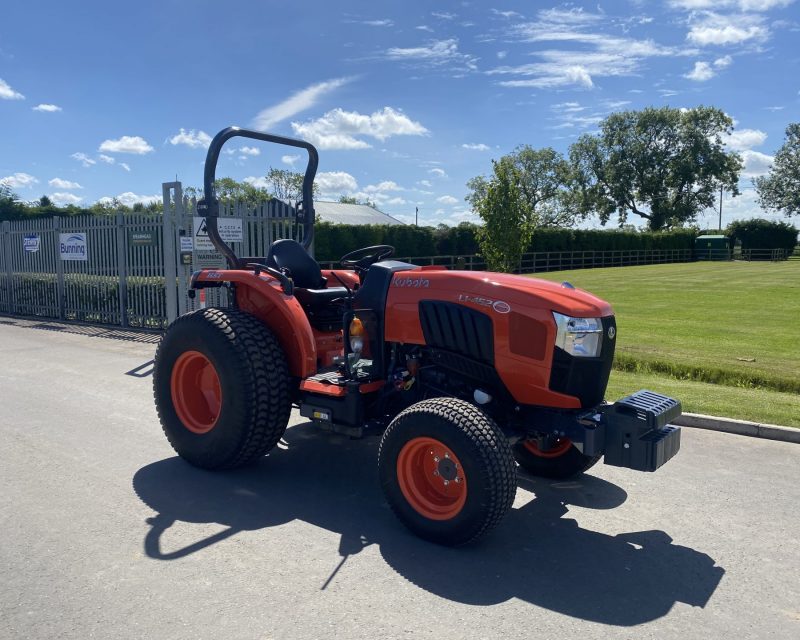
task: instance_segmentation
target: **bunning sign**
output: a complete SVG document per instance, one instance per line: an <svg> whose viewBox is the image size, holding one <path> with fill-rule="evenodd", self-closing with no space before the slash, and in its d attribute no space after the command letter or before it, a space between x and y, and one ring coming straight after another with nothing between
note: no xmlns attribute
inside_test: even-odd
<svg viewBox="0 0 800 640"><path fill-rule="evenodd" d="M74 233L65 233L59 234L59 251L61 260L67 260L86 261L88 257L86 237L85 233Z"/></svg>
<svg viewBox="0 0 800 640"><path fill-rule="evenodd" d="M35 233L32 233L23 235L23 248L25 252L35 253L39 251L40 247L40 236Z"/></svg>
<svg viewBox="0 0 800 640"><path fill-rule="evenodd" d="M128 235L129 245L132 246L156 246L156 235L155 231L130 230Z"/></svg>

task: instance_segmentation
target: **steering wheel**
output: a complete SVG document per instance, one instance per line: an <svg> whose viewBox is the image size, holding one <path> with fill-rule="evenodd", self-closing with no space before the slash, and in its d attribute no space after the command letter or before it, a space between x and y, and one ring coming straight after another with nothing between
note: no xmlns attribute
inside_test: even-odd
<svg viewBox="0 0 800 640"><path fill-rule="evenodd" d="M361 273L366 270L369 266L393 255L395 250L394 246L386 245L376 245L355 250L344 255L340 260L340 264L345 268L353 268L356 272Z"/></svg>

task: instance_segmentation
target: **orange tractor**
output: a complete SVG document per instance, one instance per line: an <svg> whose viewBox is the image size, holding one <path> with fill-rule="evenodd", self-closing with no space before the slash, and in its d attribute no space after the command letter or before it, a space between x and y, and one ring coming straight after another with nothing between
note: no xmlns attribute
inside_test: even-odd
<svg viewBox="0 0 800 640"><path fill-rule="evenodd" d="M272 450L283 436L293 407L321 429L353 436L380 435L378 473L387 501L400 520L420 537L452 546L476 540L497 524L514 502L518 464L530 474L561 479L585 472L603 456L607 464L653 472L679 451L680 429L668 424L682 412L678 401L644 390L610 405L603 402L616 342L616 321L609 303L570 285L499 273L456 271L391 260L394 249L386 245L367 247L341 257L341 269L323 270L308 252L314 233L313 182L318 163L317 150L307 142L231 127L218 133L208 148L199 214L207 217L208 236L228 261L229 269L203 269L192 274L192 290L226 287L229 307L200 309L178 318L166 331L155 359L154 395L162 426L175 451L191 464L208 469L229 469L256 461ZM218 235L218 201L214 193L215 170L222 145L235 135L304 149L309 155L295 224L302 242L289 239L274 241L265 257L237 257Z"/></svg>

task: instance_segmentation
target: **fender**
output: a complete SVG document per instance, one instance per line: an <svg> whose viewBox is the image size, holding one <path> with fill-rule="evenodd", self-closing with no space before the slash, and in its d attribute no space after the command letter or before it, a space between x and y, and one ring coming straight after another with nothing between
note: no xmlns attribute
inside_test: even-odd
<svg viewBox="0 0 800 640"><path fill-rule="evenodd" d="M265 273L257 275L253 271L237 270L204 270L194 273L191 282L192 288L203 288L209 286L218 286L224 282L235 284L235 300L239 308L257 317L274 332L287 357L290 374L296 377L305 378L317 372L317 353L314 336L306 315L300 304L295 297L284 293L278 280Z"/></svg>

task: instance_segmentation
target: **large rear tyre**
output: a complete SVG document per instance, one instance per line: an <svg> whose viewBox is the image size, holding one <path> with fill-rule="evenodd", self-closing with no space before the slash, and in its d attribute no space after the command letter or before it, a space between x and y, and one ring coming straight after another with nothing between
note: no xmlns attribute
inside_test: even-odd
<svg viewBox="0 0 800 640"><path fill-rule="evenodd" d="M579 451L568 438L558 438L549 443L549 447L541 448L535 439L520 442L514 445L513 450L515 459L523 469L531 475L554 479L564 479L572 477L584 472L598 462L601 456L588 456Z"/></svg>
<svg viewBox="0 0 800 640"><path fill-rule="evenodd" d="M171 445L180 456L195 466L208 469L234 468L248 464L262 457L278 443L287 426L291 407L288 369L285 355L273 333L256 318L239 310L210 308L195 311L179 318L170 325L157 350L154 368L154 396L162 427Z"/></svg>
<svg viewBox="0 0 800 640"><path fill-rule="evenodd" d="M475 541L496 526L512 505L516 490L516 473L511 449L505 436L490 417L468 402L451 398L438 398L419 402L399 414L391 423L382 437L379 453L379 473L381 485L390 506L399 519L418 536L443 545L454 546Z"/></svg>

